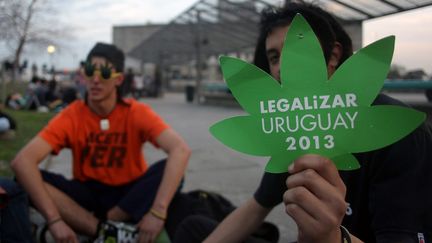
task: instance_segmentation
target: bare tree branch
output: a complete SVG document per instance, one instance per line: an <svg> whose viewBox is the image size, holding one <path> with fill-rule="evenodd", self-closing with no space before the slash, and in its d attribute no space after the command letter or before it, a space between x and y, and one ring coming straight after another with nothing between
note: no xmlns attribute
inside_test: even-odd
<svg viewBox="0 0 432 243"><path fill-rule="evenodd" d="M69 28L64 26L59 27L59 22L56 16L56 11L53 7L53 2L50 0L0 0L0 41L10 48L10 53L13 58L13 66L15 70L18 69L21 62L21 57L23 53L31 45L40 46L50 44L60 45L62 39L68 38L70 34L65 31Z"/></svg>

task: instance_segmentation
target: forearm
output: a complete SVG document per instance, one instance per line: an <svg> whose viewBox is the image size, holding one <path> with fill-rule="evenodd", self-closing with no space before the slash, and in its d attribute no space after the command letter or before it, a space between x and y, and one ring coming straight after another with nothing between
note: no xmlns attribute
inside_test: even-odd
<svg viewBox="0 0 432 243"><path fill-rule="evenodd" d="M17 157L13 162L13 168L16 175L17 179L29 195L32 201L35 206L41 213L47 221L51 221L60 217L60 214L57 208L46 189L39 170L37 166L37 162L27 161L23 158Z"/></svg>
<svg viewBox="0 0 432 243"><path fill-rule="evenodd" d="M50 145L40 138L36 136L32 141L23 148L12 162L11 166L15 173L17 179L29 195L36 208L40 211L47 221L57 219L60 215L58 210L45 187L41 174L37 165L50 153L51 149Z"/></svg>
<svg viewBox="0 0 432 243"><path fill-rule="evenodd" d="M155 198L152 208L156 210L161 213L166 214L169 205L175 193L176 192L183 177L187 166L190 155L190 151L187 147L181 146L171 151L173 152L168 153L168 157L166 163L162 180Z"/></svg>
<svg viewBox="0 0 432 243"><path fill-rule="evenodd" d="M241 242L245 240L251 233L259 227L271 209L264 208L258 204L254 198L251 198L243 205L232 212L231 214L227 216L204 242L207 243L217 243L222 242L226 243L235 242Z"/></svg>

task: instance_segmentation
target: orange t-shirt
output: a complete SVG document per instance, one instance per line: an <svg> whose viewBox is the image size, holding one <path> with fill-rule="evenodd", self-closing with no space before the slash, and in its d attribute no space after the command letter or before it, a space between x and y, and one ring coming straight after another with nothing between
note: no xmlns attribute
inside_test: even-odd
<svg viewBox="0 0 432 243"><path fill-rule="evenodd" d="M94 180L110 185L121 185L129 182L137 178L147 171L147 166L142 149L143 143L147 141L158 147L156 139L163 131L169 127L149 106L128 98L124 101L129 105L117 104L114 110L106 117L100 117L91 111L83 101L75 101L50 121L48 125L38 134L52 146L55 155L63 148L71 148L73 156L73 177L81 181ZM104 130L101 122L110 127Z"/></svg>

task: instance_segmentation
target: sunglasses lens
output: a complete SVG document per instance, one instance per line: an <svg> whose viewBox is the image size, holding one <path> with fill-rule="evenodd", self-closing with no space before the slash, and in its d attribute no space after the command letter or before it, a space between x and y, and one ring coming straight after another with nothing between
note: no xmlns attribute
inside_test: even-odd
<svg viewBox="0 0 432 243"><path fill-rule="evenodd" d="M109 79L111 76L111 70L110 68L102 67L101 71L101 75L103 79Z"/></svg>
<svg viewBox="0 0 432 243"><path fill-rule="evenodd" d="M89 63L87 63L84 68L85 75L89 77L93 76L94 72L94 67Z"/></svg>

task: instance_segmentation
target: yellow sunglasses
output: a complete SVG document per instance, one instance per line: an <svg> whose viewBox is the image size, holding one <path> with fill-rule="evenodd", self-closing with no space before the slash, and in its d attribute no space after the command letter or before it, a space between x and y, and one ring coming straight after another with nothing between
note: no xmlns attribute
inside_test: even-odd
<svg viewBox="0 0 432 243"><path fill-rule="evenodd" d="M86 62L82 71L82 73L87 77L85 78L92 79L96 74L100 79L105 80L109 80L115 78L116 78L122 75L122 73L118 72L113 72L111 67L106 64L98 68L97 69L95 64L91 64L90 62Z"/></svg>

